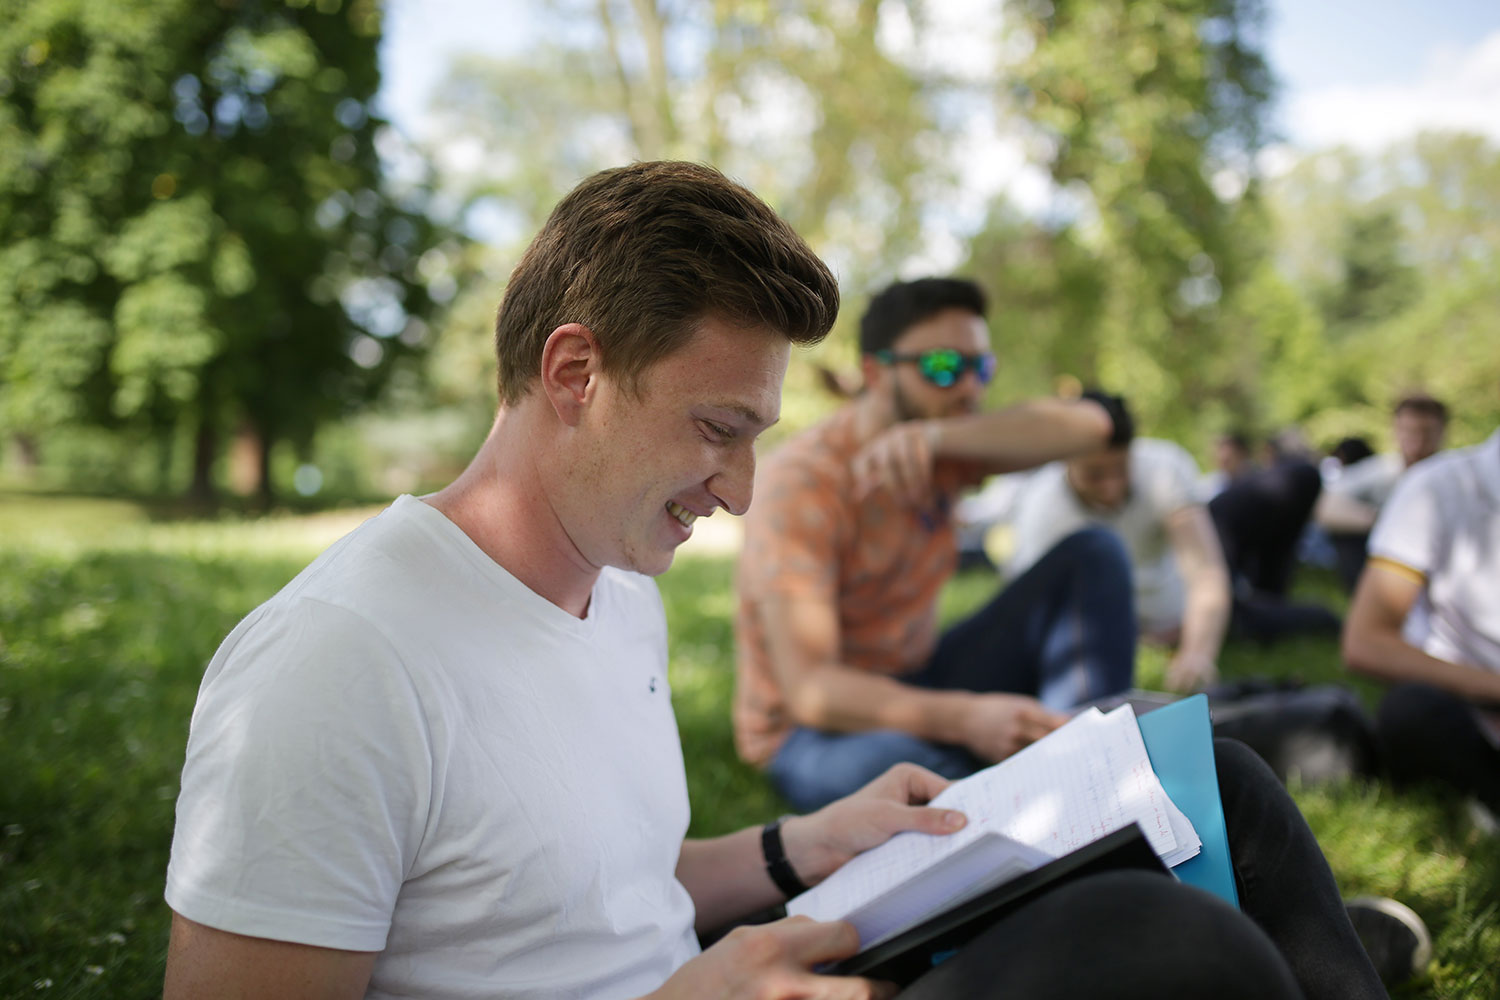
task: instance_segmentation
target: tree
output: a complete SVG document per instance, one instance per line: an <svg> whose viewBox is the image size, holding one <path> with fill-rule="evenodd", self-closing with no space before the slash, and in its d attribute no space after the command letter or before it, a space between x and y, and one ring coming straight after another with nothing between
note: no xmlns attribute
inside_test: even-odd
<svg viewBox="0 0 1500 1000"><path fill-rule="evenodd" d="M1242 413L1253 405L1230 358L1238 352L1222 320L1266 246L1251 164L1263 136L1262 117L1272 82L1258 47L1263 8L1257 0L1031 0L1014 6L1030 54L1006 81L1009 98L1035 127L1037 149L1073 208L1037 230L1040 239L1087 250L1096 276L1071 329L1055 331L1073 346L1052 348L1052 357L1078 359L1074 375L1128 391L1149 430L1189 438L1205 432L1203 414L1216 409ZM969 266L993 266L977 259Z"/></svg>
<svg viewBox="0 0 1500 1000"><path fill-rule="evenodd" d="M1388 210L1373 210L1352 215L1346 220L1340 256L1341 262L1339 279L1323 291L1323 309L1328 323L1335 331L1354 325L1382 321L1398 314L1415 300L1420 288L1415 270L1402 259L1404 235L1395 214Z"/></svg>
<svg viewBox="0 0 1500 1000"><path fill-rule="evenodd" d="M212 468L230 434L241 433L257 444L260 498L270 501L269 459L276 442L306 448L317 426L368 401L413 346L412 321L434 305L416 270L423 253L440 235L426 217L419 182L398 194L383 183L376 145L383 132L369 105L378 85L379 10L373 0L217 0L124 0L120 2L0 0L0 363L0 427L39 439L55 427L77 423L143 430L165 443L186 427L194 440L192 491L202 499L213 494Z"/></svg>
<svg viewBox="0 0 1500 1000"><path fill-rule="evenodd" d="M1452 439L1466 444L1494 427L1500 374L1486 340L1500 327L1500 257L1494 249L1500 236L1500 151L1482 137L1428 132L1371 154L1340 147L1306 156L1267 186L1281 270L1314 313L1299 334L1301 348L1268 367L1268 377L1279 401L1278 420L1303 422L1315 441L1328 442L1353 433L1382 441L1388 431L1390 406L1401 394L1422 388L1446 400L1455 416Z"/></svg>

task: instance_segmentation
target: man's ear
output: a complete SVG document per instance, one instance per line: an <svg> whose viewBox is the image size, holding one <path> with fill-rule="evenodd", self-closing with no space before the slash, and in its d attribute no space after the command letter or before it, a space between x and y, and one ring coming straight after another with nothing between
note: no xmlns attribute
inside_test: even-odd
<svg viewBox="0 0 1500 1000"><path fill-rule="evenodd" d="M570 323L558 327L548 336L543 349L539 375L542 389L561 421L568 426L576 426L583 411L597 387L602 358L597 340L592 330L582 324Z"/></svg>

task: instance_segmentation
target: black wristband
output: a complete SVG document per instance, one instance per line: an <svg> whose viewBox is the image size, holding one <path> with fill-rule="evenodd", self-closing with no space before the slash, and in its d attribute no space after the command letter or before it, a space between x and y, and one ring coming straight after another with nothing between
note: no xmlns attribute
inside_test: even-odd
<svg viewBox="0 0 1500 1000"><path fill-rule="evenodd" d="M769 877L788 899L807 891L807 887L799 878L786 857L780 831L781 824L785 816L766 824L762 829L761 844L764 859Z"/></svg>

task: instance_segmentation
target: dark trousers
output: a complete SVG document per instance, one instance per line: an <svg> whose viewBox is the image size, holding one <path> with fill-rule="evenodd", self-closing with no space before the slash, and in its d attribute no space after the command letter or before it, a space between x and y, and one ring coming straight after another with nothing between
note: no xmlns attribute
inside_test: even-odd
<svg viewBox="0 0 1500 1000"><path fill-rule="evenodd" d="M1241 911L1198 889L1145 873L1116 872L1080 879L1013 912L901 993L902 1000L1020 997L1035 1000L1086 998L1210 997L1220 1000L1303 997L1307 1000L1357 1000L1387 996L1348 919L1331 872L1301 814L1267 766L1253 752L1233 741L1215 740L1215 756Z"/></svg>
<svg viewBox="0 0 1500 1000"><path fill-rule="evenodd" d="M911 685L935 689L1022 693L1036 696L1046 707L1062 710L1130 688L1137 640L1128 557L1118 537L1106 529L1090 528L1068 536L976 613L946 630L924 668L901 679ZM932 743L895 729L836 734L801 727L792 732L770 764L768 774L780 793L800 811L812 811L859 788L898 762L914 762L949 778L963 777L986 765L962 747Z"/></svg>
<svg viewBox="0 0 1500 1000"><path fill-rule="evenodd" d="M1389 773L1396 783L1411 784L1428 781L1439 782L1478 799L1494 812L1500 813L1500 751L1490 742L1480 726L1473 707L1461 697L1428 685L1405 684L1394 687L1384 696L1378 712L1377 729Z"/></svg>
<svg viewBox="0 0 1500 1000"><path fill-rule="evenodd" d="M1341 583L1347 592L1353 594L1367 559L1368 532L1352 533L1331 533L1329 538L1335 552L1337 572Z"/></svg>
<svg viewBox="0 0 1500 1000"><path fill-rule="evenodd" d="M1295 568L1298 543L1323 487L1316 467L1302 461L1282 461L1270 467L1256 470L1232 482L1207 504L1235 587L1233 615L1236 630L1252 638L1269 641L1292 634L1319 633L1337 634L1341 624L1339 617L1324 607L1285 600Z"/></svg>

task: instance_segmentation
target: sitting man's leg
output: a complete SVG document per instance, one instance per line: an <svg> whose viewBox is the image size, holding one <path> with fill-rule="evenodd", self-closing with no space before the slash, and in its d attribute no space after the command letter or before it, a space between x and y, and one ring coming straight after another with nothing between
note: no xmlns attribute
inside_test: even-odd
<svg viewBox="0 0 1500 1000"><path fill-rule="evenodd" d="M1106 529L1090 528L1069 535L977 612L946 630L926 668L903 679L925 687L1032 694L1050 709L1063 710L1129 689L1133 675L1136 633L1128 555L1118 537Z"/></svg>
<svg viewBox="0 0 1500 1000"><path fill-rule="evenodd" d="M1301 997L1298 986L1275 946L1254 923L1214 896L1159 875L1125 871L1097 874L1062 886L1001 919L953 956L900 992L900 1000L946 1000L953 997L1046 1000L1212 997L1216 1000L1284 1000Z"/></svg>
<svg viewBox="0 0 1500 1000"><path fill-rule="evenodd" d="M836 733L804 728L794 729L768 766L768 775L778 791L797 811L808 813L859 789L898 762L912 762L950 779L963 778L985 766L964 748L934 744L897 730L877 730L854 733Z"/></svg>
<svg viewBox="0 0 1500 1000"><path fill-rule="evenodd" d="M1264 931L1285 959L1307 999L1385 997L1385 991L1347 915L1328 864L1298 808L1265 762L1242 743L1219 739L1213 745L1234 873L1242 910Z"/></svg>
<svg viewBox="0 0 1500 1000"><path fill-rule="evenodd" d="M1127 690L1133 671L1135 636L1128 559L1118 537L1103 529L1088 529L1068 536L981 610L945 632L926 667L901 679L922 687L1031 694L1053 710ZM986 765L964 748L931 743L899 731L883 730L859 733L833 733L797 728L771 761L767 772L778 791L800 811L810 811L855 791L897 762L914 762L949 778L964 777Z"/></svg>
<svg viewBox="0 0 1500 1000"><path fill-rule="evenodd" d="M1477 799L1493 813L1500 814L1500 750L1486 736L1472 706L1459 697L1430 685L1404 684L1392 688L1381 701L1376 728L1390 775L1400 785L1436 780Z"/></svg>

